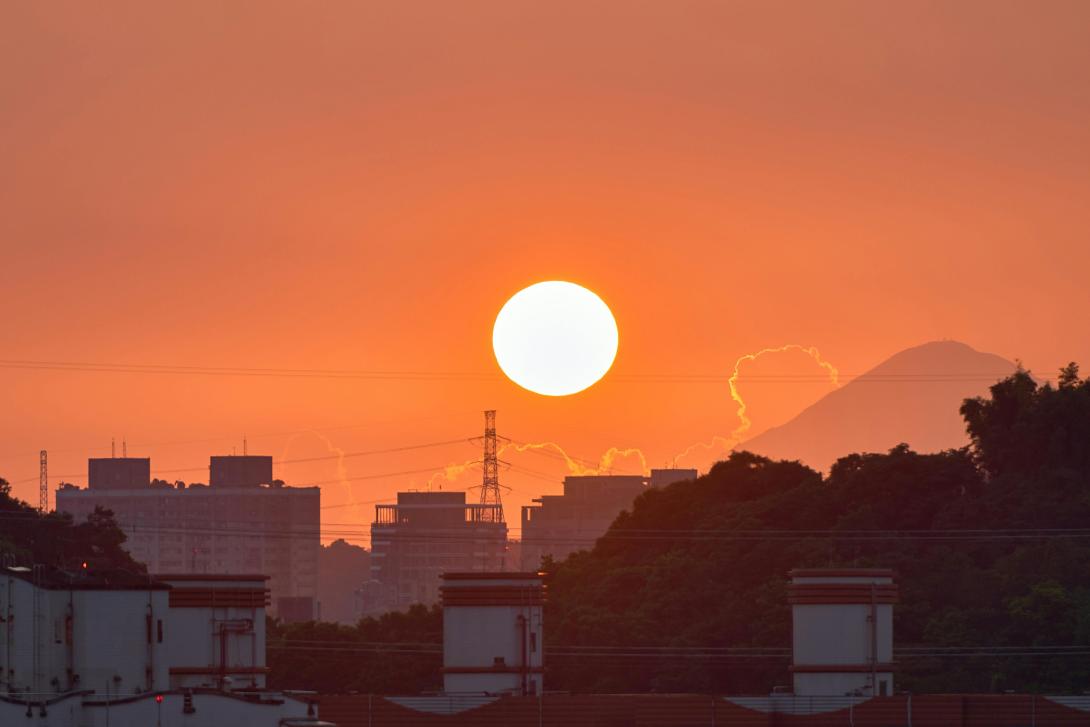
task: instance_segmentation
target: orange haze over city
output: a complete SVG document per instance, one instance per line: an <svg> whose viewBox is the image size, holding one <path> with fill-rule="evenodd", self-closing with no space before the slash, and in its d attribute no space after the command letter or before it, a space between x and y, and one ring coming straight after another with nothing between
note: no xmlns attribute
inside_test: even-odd
<svg viewBox="0 0 1090 727"><path fill-rule="evenodd" d="M205 482L210 454L273 454L277 476L290 484L322 484L323 536L365 543L375 504L409 488L467 489L480 481L480 444L484 409L497 409L499 434L521 443L554 442L579 460L572 469L553 448L501 451L506 516L517 538L518 506L561 489L562 476L575 470L632 473L673 463L702 470L727 453L741 422L727 379L741 357L738 391L752 424L741 439L785 422L837 386L810 347L846 381L915 344L950 338L1016 360L1044 379L1071 360L1089 361L1090 309L1087 201L1090 196L1090 5L1083 2L831 3L645 2L300 3L265 0L235 3L6 3L0 11L0 413L0 472L21 499L37 502L39 450L49 450L50 483L86 484L86 458L116 453L150 457L156 478ZM520 388L501 374L492 351L492 326L501 305L517 291L543 280L570 280L597 292L616 316L620 345L613 368L594 386L570 397L544 397ZM634 450L595 466L610 449Z"/></svg>

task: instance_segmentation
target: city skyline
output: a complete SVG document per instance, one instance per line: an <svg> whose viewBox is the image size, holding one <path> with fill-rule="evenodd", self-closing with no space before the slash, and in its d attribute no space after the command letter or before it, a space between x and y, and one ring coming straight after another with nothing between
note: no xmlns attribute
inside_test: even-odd
<svg viewBox="0 0 1090 727"><path fill-rule="evenodd" d="M1090 724L1090 245L1087 240L1090 158L1090 5L1086 0L826 0L365 1L232 0L216 3L0 2L0 621L0 723L381 727L385 725L871 725Z"/></svg>
<svg viewBox="0 0 1090 727"><path fill-rule="evenodd" d="M1070 360L1090 360L1090 343L1060 333L1090 325L1090 297L1077 274L1090 259L1080 223L1090 178L1085 131L1090 125L1083 4L1057 2L1051 12L981 3L926 9L846 3L851 24L815 8L693 3L684 14L664 5L539 13L530 5L486 4L477 12L343 6L299 20L286 4L271 3L256 23L245 9L130 7L114 15L71 4L61 13L26 4L3 9L10 36L0 77L10 100L0 151L0 230L8 311L0 328L8 419L1 429L0 470L23 499L36 500L38 450L49 449L51 475L79 475L84 458L108 454L111 437L178 479L201 481L205 457L249 448L284 461L477 437L481 409L498 409L501 433L522 442L555 442L579 459L597 462L611 448L641 450L650 466L664 466L695 443L729 436L741 424L726 380L742 359L751 435L783 423L835 387L827 372L801 350L812 347L845 377L863 372L899 351L931 340L960 340L1049 376ZM582 394L555 401L524 392L501 376L490 348L491 327L504 301L530 283L570 279L599 293L617 317L621 343L611 373ZM294 484L325 483L324 502L365 526L374 500L390 500L397 490L440 486L432 473L479 458L469 442L441 448L290 465L277 475ZM323 371L393 371L393 378L92 372L25 361ZM513 507L558 490L569 468L558 458L507 452L516 469L502 473ZM727 450L719 445L676 462L704 470ZM441 485L462 490L480 478L471 471ZM614 472L634 472L644 466L633 456L618 459ZM746 355L787 345L796 349L747 362ZM798 377L779 386L758 377Z"/></svg>

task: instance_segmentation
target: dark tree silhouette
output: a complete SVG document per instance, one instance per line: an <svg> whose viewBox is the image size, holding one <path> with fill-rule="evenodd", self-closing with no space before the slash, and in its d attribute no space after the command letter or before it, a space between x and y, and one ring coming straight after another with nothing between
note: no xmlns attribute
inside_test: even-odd
<svg viewBox="0 0 1090 727"><path fill-rule="evenodd" d="M9 483L0 477L0 552L21 565L41 564L66 569L78 569L84 561L91 563L97 568L121 569L139 573L146 572L145 566L133 560L122 547L126 537L114 520L112 512L98 507L83 523L74 523L70 515L53 512L42 514L28 504L11 497Z"/></svg>

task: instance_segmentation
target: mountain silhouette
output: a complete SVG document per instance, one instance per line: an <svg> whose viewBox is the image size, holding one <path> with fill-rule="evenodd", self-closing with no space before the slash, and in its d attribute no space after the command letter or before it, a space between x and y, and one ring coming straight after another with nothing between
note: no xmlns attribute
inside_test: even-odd
<svg viewBox="0 0 1090 727"><path fill-rule="evenodd" d="M851 380L828 394L784 424L770 429L740 444L738 448L778 459L800 460L811 467L826 471L837 458L853 452L884 452L903 441L921 453L965 446L969 440L958 409L965 398L987 394L987 388L1016 369L1014 363L994 354L980 352L963 343L952 341L928 343L899 352L864 374Z"/></svg>

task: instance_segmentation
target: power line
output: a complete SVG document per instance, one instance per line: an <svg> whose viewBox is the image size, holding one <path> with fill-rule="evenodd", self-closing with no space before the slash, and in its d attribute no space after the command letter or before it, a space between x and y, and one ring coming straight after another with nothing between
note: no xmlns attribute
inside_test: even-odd
<svg viewBox="0 0 1090 727"><path fill-rule="evenodd" d="M139 364L18 360L0 360L0 368L38 370L120 373L157 374L215 376L248 376L252 377L360 379L391 380L434 380L438 381L459 380L467 381L500 379L500 375L493 373L387 370L257 368L253 367L229 367Z"/></svg>
<svg viewBox="0 0 1090 727"><path fill-rule="evenodd" d="M313 426L299 429L251 434L247 437L251 440L282 437L313 433L317 434L338 431L375 427L386 425L411 423L441 419L447 420L451 417L450 413L433 415L371 421L364 423L330 425L326 426ZM237 441L237 435L224 435L208 438L134 443L134 447L146 449L187 445ZM103 446L84 446L49 450L55 453L67 454L74 452L88 453L109 451L109 447ZM32 456L38 452L11 453L0 454L0 461ZM455 414L476 413L476 410L459 410Z"/></svg>
<svg viewBox="0 0 1090 727"><path fill-rule="evenodd" d="M431 381L495 381L503 378L499 373L491 372L335 369L176 365L172 364L136 364L9 359L0 361L0 368L84 372L222 376ZM890 373L839 374L839 380L875 383L937 383L987 381L995 382L1003 378L1004 374L963 372L908 372ZM727 384L731 373L617 373L611 375L610 380L620 383L666 383ZM824 383L829 381L828 374L799 374L747 374L736 377L737 382L760 383Z"/></svg>
<svg viewBox="0 0 1090 727"><path fill-rule="evenodd" d="M472 442L472 438L459 438L442 441L380 449L352 452L334 455L295 459L274 461L274 464L291 464L320 461L334 459L348 458L402 452Z"/></svg>
<svg viewBox="0 0 1090 727"><path fill-rule="evenodd" d="M396 453L476 442L480 437L463 437L432 442L377 449L339 453L302 458L274 460L273 465L284 465L339 460L350 458ZM388 477L444 471L450 463L434 467L394 472L301 483L299 486L309 486L338 483L348 481L377 479ZM520 453L529 452L560 461L570 460L589 468L598 466L588 460L576 457L566 456L551 450L536 448L525 448ZM558 480L557 476L520 466L504 463L511 469L532 478L556 484ZM208 471L209 465L152 470L152 476ZM85 478L85 473L68 473L53 476L61 480ZM10 481L10 484L23 484L39 479L39 476ZM529 444L516 440L507 439L512 443L523 445ZM326 507L351 507L352 503ZM465 466L480 465L478 461ZM628 474L625 470L620 474Z"/></svg>
<svg viewBox="0 0 1090 727"><path fill-rule="evenodd" d="M519 473L537 480L544 481L556 484L557 478L538 471L515 465L510 465L510 469L515 472Z"/></svg>
<svg viewBox="0 0 1090 727"><path fill-rule="evenodd" d="M570 545L574 544L593 545L601 541L626 540L653 542L754 541L815 540L846 541L864 540L875 541L939 541L943 542L976 541L1090 539L1090 528L1053 528L1049 529L988 529L900 530L718 530L698 531L642 530L609 532L597 538L583 537L548 537L522 541L526 543ZM142 528L160 533L177 534L300 538L330 536L365 536L370 534L370 526L329 527L325 526L290 529L278 527L279 523L251 520L226 520L198 526L164 525L148 520L122 519L117 524L135 529ZM434 533L383 535L407 543L441 543L464 542L475 537L472 528L465 533ZM25 519L33 514L0 513L0 520ZM381 500L351 503L356 506L381 502Z"/></svg>
<svg viewBox="0 0 1090 727"><path fill-rule="evenodd" d="M281 460L274 460L273 465L281 465L338 460L342 459L410 451L472 442L474 438L458 438L447 440L379 449L338 453L313 457ZM209 470L209 465L202 465L193 467L158 469L152 471L152 475L173 474ZM68 478L77 479L85 477L84 473L71 473L53 476L62 479ZM385 475L376 475L362 478L347 478L307 484L324 484L340 482L344 480L359 479L366 479ZM20 484L39 479L35 477L12 481L10 484ZM432 469L437 470L445 469L446 464ZM409 473L419 473L415 471Z"/></svg>
<svg viewBox="0 0 1090 727"><path fill-rule="evenodd" d="M302 458L279 460L274 460L273 465L280 465L328 461L383 454L396 453L472 442L472 438L458 438L448 440L380 449L348 452ZM165 469L155 470L155 474L165 474L203 470L209 470L209 464L200 467Z"/></svg>
<svg viewBox="0 0 1090 727"><path fill-rule="evenodd" d="M724 539L746 541L806 540L814 539L831 540L916 540L959 541L1079 539L1090 538L1090 529L1071 529L1067 530L924 531L912 532L884 531L859 531L844 533L836 531L738 531L737 537L724 536ZM123 519L118 524L165 533L222 534L229 536L263 536L271 531L267 528L277 524L264 521L221 521L214 525L191 526L181 525L160 525L154 522ZM274 531L278 536L293 537L340 535L363 535L371 533L369 527L346 523L347 527L322 527ZM438 543L461 542L473 539L472 530L466 533L396 534L383 537L409 543ZM547 537L521 541L536 544L577 544L592 545L602 540L614 539L614 535L606 534L598 538L580 537ZM672 541L704 541L703 537L687 535L666 538ZM662 541L662 537L647 535L636 535L625 540ZM352 504L359 505L380 503L384 500L370 500ZM11 514L0 515L0 520L16 518Z"/></svg>

